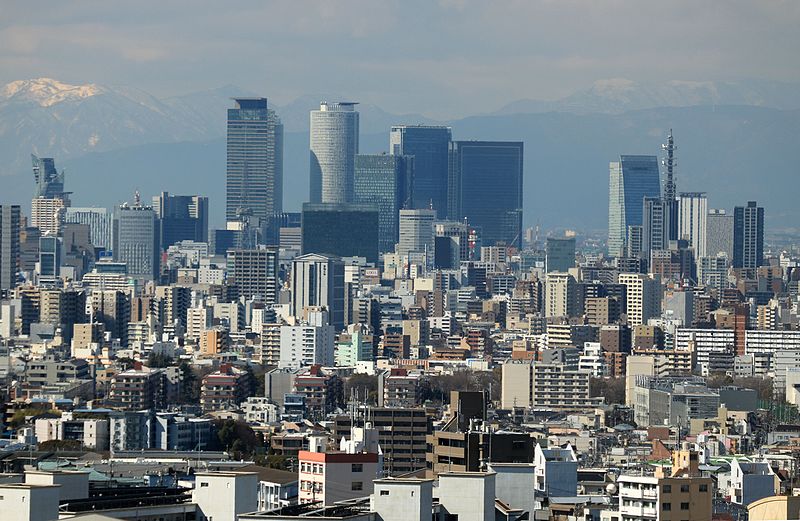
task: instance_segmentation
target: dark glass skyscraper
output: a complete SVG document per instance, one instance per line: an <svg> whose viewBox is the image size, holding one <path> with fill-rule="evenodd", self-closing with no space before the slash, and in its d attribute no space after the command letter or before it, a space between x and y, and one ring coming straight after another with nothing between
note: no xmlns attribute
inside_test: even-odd
<svg viewBox="0 0 800 521"><path fill-rule="evenodd" d="M0 290L7 290L15 287L20 259L20 206L16 205L0 205Z"/></svg>
<svg viewBox="0 0 800 521"><path fill-rule="evenodd" d="M764 231L764 207L758 207L756 201L749 201L745 207L734 207L733 268L745 268L752 269L764 265L763 253Z"/></svg>
<svg viewBox="0 0 800 521"><path fill-rule="evenodd" d="M304 203L302 211L302 254L315 253L333 255L341 257L357 256L366 258L367 262L377 263L378 259L378 208L373 205L339 204L332 203Z"/></svg>
<svg viewBox="0 0 800 521"><path fill-rule="evenodd" d="M227 130L227 177L226 220L231 221L238 220L237 215L243 212L252 216L255 220L254 224L272 214L282 210L283 160L283 126L277 114L267 108L267 98L235 98L236 108L228 109Z"/></svg>
<svg viewBox="0 0 800 521"><path fill-rule="evenodd" d="M522 223L523 142L456 141L450 143L448 213L453 220L467 219L469 224L477 228L484 246L492 246L500 243L520 247Z"/></svg>
<svg viewBox="0 0 800 521"><path fill-rule="evenodd" d="M626 239L629 226L643 226L644 197L660 198L660 179L658 163L656 156L632 155L622 155L619 162L610 162L609 198L608 249L611 256L621 256L625 254Z"/></svg>
<svg viewBox="0 0 800 521"><path fill-rule="evenodd" d="M358 204L375 204L378 208L378 228L379 250L383 252L392 251L398 240L398 217L400 209L412 207L412 198L414 171L414 158L409 156L389 155L357 155L355 159L355 167L354 202Z"/></svg>
<svg viewBox="0 0 800 521"><path fill-rule="evenodd" d="M401 155L414 156L414 182L412 198L414 209L426 209L432 206L440 220L447 216L448 194L448 147L451 140L451 128L442 126L403 126L391 126L389 151L393 155Z"/></svg>
<svg viewBox="0 0 800 521"><path fill-rule="evenodd" d="M160 196L153 197L153 207L159 220L161 243L161 248L165 249L178 242L186 240L201 242L208 242L208 198L195 195L189 196L171 195L167 192L162 192Z"/></svg>
<svg viewBox="0 0 800 521"><path fill-rule="evenodd" d="M32 153L31 157L36 186L34 198L42 197L47 199L64 198L64 175L63 171L60 173L56 170L53 158L40 158Z"/></svg>

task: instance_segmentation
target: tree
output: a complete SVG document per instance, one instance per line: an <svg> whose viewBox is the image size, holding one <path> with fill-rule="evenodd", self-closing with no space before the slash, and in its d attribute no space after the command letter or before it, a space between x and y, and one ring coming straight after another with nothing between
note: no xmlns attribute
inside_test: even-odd
<svg viewBox="0 0 800 521"><path fill-rule="evenodd" d="M151 353L148 358L148 367L155 368L164 368L169 367L173 365L173 358L161 353Z"/></svg>
<svg viewBox="0 0 800 521"><path fill-rule="evenodd" d="M625 401L625 378L590 378L589 388L591 397L604 397L607 404L623 404Z"/></svg>
<svg viewBox="0 0 800 521"><path fill-rule="evenodd" d="M344 385L344 396L346 402L350 400L351 391L363 399L365 397L369 404L377 404L378 378L377 376L365 374L354 374L346 379Z"/></svg>
<svg viewBox="0 0 800 521"><path fill-rule="evenodd" d="M219 420L214 422L217 429L217 440L220 448L229 452L234 459L252 459L258 451L264 447L263 439L256 435L254 431L246 422L234 420Z"/></svg>
<svg viewBox="0 0 800 521"><path fill-rule="evenodd" d="M77 440L59 440L50 440L39 443L38 447L40 451L51 451L55 452L62 451L78 451L83 448L81 442Z"/></svg>

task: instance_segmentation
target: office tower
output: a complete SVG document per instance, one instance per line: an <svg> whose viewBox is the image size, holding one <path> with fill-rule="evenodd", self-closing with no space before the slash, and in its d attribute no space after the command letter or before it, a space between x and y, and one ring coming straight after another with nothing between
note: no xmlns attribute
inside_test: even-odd
<svg viewBox="0 0 800 521"><path fill-rule="evenodd" d="M558 272L566 273L570 269L575 267L576 240L575 237L549 237L546 239L545 256L545 273Z"/></svg>
<svg viewBox="0 0 800 521"><path fill-rule="evenodd" d="M38 281L40 285L55 285L59 279L61 262L61 240L58 236L46 235L39 238L39 244Z"/></svg>
<svg viewBox="0 0 800 521"><path fill-rule="evenodd" d="M703 257L697 267L699 284L713 288L715 288L720 291L729 288L728 273L730 265L730 259L725 253L720 253L715 256Z"/></svg>
<svg viewBox="0 0 800 521"><path fill-rule="evenodd" d="M400 125L391 127L389 149L391 155L405 155L414 157L414 178L412 204L409 208L421 209L432 208L437 212L437 218L442 219L446 217L448 204L448 149L451 138L451 128L442 126L413 126Z"/></svg>
<svg viewBox="0 0 800 521"><path fill-rule="evenodd" d="M208 242L208 198L196 195L171 195L167 192L163 192L158 196L153 196L153 208L159 221L161 249L166 249L170 246L181 241Z"/></svg>
<svg viewBox="0 0 800 521"><path fill-rule="evenodd" d="M94 247L108 250L111 246L112 218L110 212L105 208L70 207L66 209L64 220L67 223L87 224L90 229L90 239Z"/></svg>
<svg viewBox="0 0 800 521"><path fill-rule="evenodd" d="M622 155L619 162L611 162L609 166L610 173L609 192L608 250L611 256L621 256L625 254L626 239L628 226L643 226L643 210L645 197L660 197L660 184L658 164L656 156L630 155Z"/></svg>
<svg viewBox="0 0 800 521"><path fill-rule="evenodd" d="M273 304L277 302L277 295L279 287L278 273L279 267L279 258L277 246L253 250L232 249L227 251L228 280L238 288L240 296L244 296L248 300L258 295L268 304Z"/></svg>
<svg viewBox="0 0 800 521"><path fill-rule="evenodd" d="M16 205L0 205L0 290L6 290L14 288L16 285L18 268L20 260L20 206Z"/></svg>
<svg viewBox="0 0 800 521"><path fill-rule="evenodd" d="M707 256L712 257L717 256L720 252L725 253L730 263L733 257L734 216L721 209L710 209L707 218L706 246L705 251Z"/></svg>
<svg viewBox="0 0 800 521"><path fill-rule="evenodd" d="M626 256L631 259L642 259L643 235L643 226L639 225L630 225L628 229L626 240Z"/></svg>
<svg viewBox="0 0 800 521"><path fill-rule="evenodd" d="M450 144L448 200L448 214L452 220L466 218L471 225L479 229L483 246L493 246L499 244L521 247L522 231L523 142L456 141Z"/></svg>
<svg viewBox="0 0 800 521"><path fill-rule="evenodd" d="M694 251L695 260L706 256L707 226L706 220L708 215L707 198L705 193L693 192L689 193L681 193L679 197L679 237L688 241L689 245Z"/></svg>
<svg viewBox="0 0 800 521"><path fill-rule="evenodd" d="M323 307L328 310L331 324L339 331L344 327L344 306L345 296L344 273L344 265L341 259L337 257L317 254L307 254L295 258L292 263L292 269L290 281L291 297L290 312L292 316L301 317L303 313L303 309L309 307Z"/></svg>
<svg viewBox="0 0 800 521"><path fill-rule="evenodd" d="M226 221L236 221L240 214L248 214L257 220L282 211L283 181L283 126L280 119L274 111L267 108L267 98L235 98L235 107L227 110L227 176Z"/></svg>
<svg viewBox="0 0 800 521"><path fill-rule="evenodd" d="M662 160L662 164L665 168L665 181L663 198L664 206L664 242L665 246L670 240L675 240L679 239L679 213L677 197L677 187L674 178L674 170L677 163L674 152L678 148L674 143L674 139L672 133L672 128L669 131L667 143L662 144L662 150L666 151L666 156Z"/></svg>
<svg viewBox="0 0 800 521"><path fill-rule="evenodd" d="M282 212L273 214L261 222L261 234L262 244L279 246L282 248L293 248L299 250L301 246L301 212Z"/></svg>
<svg viewBox="0 0 800 521"><path fill-rule="evenodd" d="M644 258L649 262L650 252L658 250L665 250L667 244L665 222L667 203L660 198L646 197L644 199L642 231L642 253Z"/></svg>
<svg viewBox="0 0 800 521"><path fill-rule="evenodd" d="M397 244L397 253L401 256L409 256L415 254L426 255L432 264L434 253L434 229L435 211L422 209L417 210L405 209L399 211L399 240Z"/></svg>
<svg viewBox="0 0 800 521"><path fill-rule="evenodd" d="M735 207L734 212L733 268L756 268L764 264L763 255L764 227L764 208L757 206L757 201L749 201L745 207Z"/></svg>
<svg viewBox="0 0 800 521"><path fill-rule="evenodd" d="M366 205L322 203L304 203L302 213L302 252L327 254L343 257L364 257L369 263L376 263L378 259L378 207Z"/></svg>
<svg viewBox="0 0 800 521"><path fill-rule="evenodd" d="M626 304L628 324L632 326L647 324L647 321L651 318L659 316L661 312L661 306L662 290L660 280L656 278L651 278L646 275L633 273L620 273L618 282L626 287Z"/></svg>
<svg viewBox="0 0 800 521"><path fill-rule="evenodd" d="M355 160L354 201L358 204L375 204L378 209L379 227L378 231L379 241L379 251L384 252L392 251L398 240L399 227L398 220L399 211L403 208L412 208L412 191L414 176L414 158L407 156L381 154L383 155L356 155Z"/></svg>
<svg viewBox="0 0 800 521"><path fill-rule="evenodd" d="M101 290L97 289L92 291L88 298L91 311L94 321L103 324L105 331L111 333L111 338L114 339L118 338L123 346L127 346L127 328L130 321L130 302L123 291L113 290Z"/></svg>
<svg viewBox="0 0 800 521"><path fill-rule="evenodd" d="M40 158L32 154L32 165L36 187L31 208L31 226L38 228L41 232L56 235L60 233L60 225L64 217L64 208L70 206L69 194L64 191L64 172L58 173L55 167L53 158Z"/></svg>
<svg viewBox="0 0 800 521"><path fill-rule="evenodd" d="M134 278L149 280L157 279L159 274L159 267L160 247L158 233L158 224L155 212L152 207L142 205L137 191L133 204L124 203L118 208L114 218L113 246L114 260L126 263L128 275Z"/></svg>
<svg viewBox="0 0 800 521"><path fill-rule="evenodd" d="M32 165L36 186L34 198L39 198L52 199L64 197L64 172L59 173L55 167L53 158L41 158L31 153Z"/></svg>
<svg viewBox="0 0 800 521"><path fill-rule="evenodd" d="M359 148L359 114L355 109L356 102L322 102L319 109L310 112L310 202L315 203L353 203L355 159Z"/></svg>
<svg viewBox="0 0 800 521"><path fill-rule="evenodd" d="M567 273L552 272L547 274L545 285L545 317L571 317L578 315L579 304L578 285L574 277Z"/></svg>

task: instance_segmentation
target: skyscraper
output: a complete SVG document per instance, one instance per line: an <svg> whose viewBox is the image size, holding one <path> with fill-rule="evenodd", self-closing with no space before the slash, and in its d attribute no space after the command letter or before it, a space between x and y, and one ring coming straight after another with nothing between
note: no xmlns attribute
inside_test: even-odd
<svg viewBox="0 0 800 521"><path fill-rule="evenodd" d="M546 273L557 272L567 273L570 268L575 268L576 241L575 237L548 237L546 240L546 246L545 269Z"/></svg>
<svg viewBox="0 0 800 521"><path fill-rule="evenodd" d="M343 257L357 256L366 258L367 262L376 263L378 259L378 208L373 205L339 204L326 203L304 203L301 218L302 250L303 254L312 253L328 254Z"/></svg>
<svg viewBox="0 0 800 521"><path fill-rule="evenodd" d="M753 269L763 265L764 217L764 208L757 206L757 201L749 201L745 207L734 207L734 214L733 267Z"/></svg>
<svg viewBox="0 0 800 521"><path fill-rule="evenodd" d="M300 317L304 307L324 307L328 309L331 324L338 329L342 329L344 325L344 303L345 299L344 264L339 257L314 254L307 254L295 258L292 262L292 269L290 282L291 298L290 313L296 317Z"/></svg>
<svg viewBox="0 0 800 521"><path fill-rule="evenodd" d="M322 102L319 109L310 112L310 202L315 203L349 203L353 201L355 160L359 147L359 114L355 109L356 102Z"/></svg>
<svg viewBox="0 0 800 521"><path fill-rule="evenodd" d="M69 193L64 191L64 172L57 172L53 158L40 158L32 154L32 165L36 187L31 207L31 226L38 228L42 233L59 234L64 217L64 209L70 206Z"/></svg>
<svg viewBox="0 0 800 521"><path fill-rule="evenodd" d="M625 254L626 239L628 226L643 226L643 210L645 197L660 197L660 178L657 160L656 156L632 155L622 155L619 162L611 162L609 166L610 171L609 198L608 249L611 256L621 256Z"/></svg>
<svg viewBox="0 0 800 521"><path fill-rule="evenodd" d="M667 143L662 144L662 149L666 152L666 156L662 160L662 164L665 168L665 181L663 198L664 204L664 244L666 245L671 240L675 240L679 239L679 225L677 193L677 187L674 178L674 170L677 163L674 154L677 147L674 143L672 129L669 130Z"/></svg>
<svg viewBox="0 0 800 521"><path fill-rule="evenodd" d="M679 238L687 240L690 247L694 249L695 262L706 255L707 227L707 221L708 211L706 194L698 192L691 192L687 193L681 193L679 197Z"/></svg>
<svg viewBox="0 0 800 521"><path fill-rule="evenodd" d="M432 208L436 211L438 219L446 218L448 202L448 149L451 138L451 128L442 126L413 126L399 125L391 127L389 149L391 155L401 155L414 156L414 179L412 204L409 208L421 209Z"/></svg>
<svg viewBox="0 0 800 521"><path fill-rule="evenodd" d="M433 265L434 257L434 229L435 211L428 209L404 209L400 211L399 217L400 223L399 240L397 246L397 253L402 256L407 256L414 253L423 255L427 255L428 262Z"/></svg>
<svg viewBox="0 0 800 521"><path fill-rule="evenodd" d="M153 207L160 224L160 238L161 248L165 249L178 242L185 240L199 242L208 242L208 198L197 195L171 195L167 192L163 192L158 196L153 196Z"/></svg>
<svg viewBox="0 0 800 521"><path fill-rule="evenodd" d="M356 155L355 163L354 202L358 204L373 204L378 207L379 219L378 231L379 243L379 251L384 252L392 251L398 240L398 217L400 209L412 207L411 203L414 172L414 158L409 156L391 155Z"/></svg>
<svg viewBox="0 0 800 521"><path fill-rule="evenodd" d="M158 233L158 224L155 212L150 206L143 206L137 192L133 204L124 203L118 208L114 218L113 247L114 261L126 262L128 275L132 277L147 280L157 279L159 272L160 247Z"/></svg>
<svg viewBox="0 0 800 521"><path fill-rule="evenodd" d="M31 153L32 165L36 186L34 198L42 197L47 199L60 198L64 196L64 172L58 173L53 158L41 158Z"/></svg>
<svg viewBox="0 0 800 521"><path fill-rule="evenodd" d="M707 218L706 251L706 256L714 258L720 253L725 253L729 263L733 261L734 216L721 209L710 209Z"/></svg>
<svg viewBox="0 0 800 521"><path fill-rule="evenodd" d="M642 253L644 258L649 261L651 251L662 250L666 249L668 242L666 235L667 231L665 227L665 223L666 201L656 197L644 197L642 235Z"/></svg>
<svg viewBox="0 0 800 521"><path fill-rule="evenodd" d="M471 225L479 229L483 246L493 246L501 243L511 246L521 247L522 232L523 142L458 141L450 143L448 211L451 219L458 220L466 218Z"/></svg>
<svg viewBox="0 0 800 521"><path fill-rule="evenodd" d="M235 98L235 108L227 110L227 176L226 221L235 221L239 212L249 213L257 221L282 210L283 164L283 126L280 119L274 111L267 108L267 98Z"/></svg>
<svg viewBox="0 0 800 521"><path fill-rule="evenodd" d="M97 248L110 249L111 245L112 225L111 215L106 208L78 207L68 207L65 213L65 222L70 223L85 224L89 225L90 231L90 238L93 246Z"/></svg>
<svg viewBox="0 0 800 521"><path fill-rule="evenodd" d="M0 205L0 290L6 290L15 288L20 255L20 206L16 205Z"/></svg>

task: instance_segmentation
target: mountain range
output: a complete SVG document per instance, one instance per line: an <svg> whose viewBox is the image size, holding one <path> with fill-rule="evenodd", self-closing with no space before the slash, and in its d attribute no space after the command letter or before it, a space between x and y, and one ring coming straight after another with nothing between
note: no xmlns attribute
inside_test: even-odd
<svg viewBox="0 0 800 521"><path fill-rule="evenodd" d="M419 114L393 114L370 104L359 105L362 153L377 153L387 149L389 126L400 123L446 124L452 126L454 139L520 140L525 142L525 223L593 230L606 228L608 162L625 153L657 154L666 130L673 127L679 147L679 190L708 191L711 206L728 208L752 198L767 207L768 225L778 228L796 227L800 213L793 187L800 173L793 153L800 144L800 90L797 85L763 81L638 83L622 79L596 81L591 87L554 101L519 100L492 112L449 121L436 121ZM26 206L33 189L29 153L55 157L57 166L67 168L67 188L72 191L74 204L112 206L129 198L135 188L147 197L160 191L211 194L212 223L220 225L224 199L214 194L224 193L225 145L225 110L231 106L230 97L256 95L234 85L162 99L137 89L90 84L70 85L51 79L13 81L0 89L0 202L17 202ZM273 106L285 124L284 207L295 211L306 197L308 188L308 113L322 99L343 99L343 96L305 95L284 106Z"/></svg>

